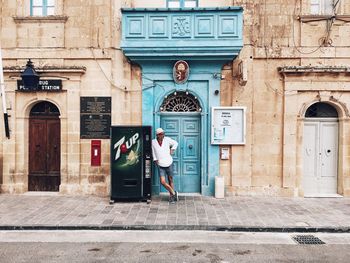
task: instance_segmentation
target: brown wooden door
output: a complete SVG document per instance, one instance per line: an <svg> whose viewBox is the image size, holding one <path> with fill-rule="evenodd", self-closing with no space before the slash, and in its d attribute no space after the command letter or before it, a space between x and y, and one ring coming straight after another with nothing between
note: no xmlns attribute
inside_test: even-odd
<svg viewBox="0 0 350 263"><path fill-rule="evenodd" d="M29 176L28 191L59 191L60 179L60 122L59 118L31 117L29 127Z"/></svg>

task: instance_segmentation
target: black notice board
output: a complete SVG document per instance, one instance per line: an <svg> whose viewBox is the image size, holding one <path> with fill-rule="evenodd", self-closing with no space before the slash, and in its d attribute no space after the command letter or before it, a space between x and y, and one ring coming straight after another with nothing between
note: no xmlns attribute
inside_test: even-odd
<svg viewBox="0 0 350 263"><path fill-rule="evenodd" d="M52 79L46 79L44 80L39 80L38 86L35 88L32 87L30 88L25 87L22 80L17 80L17 89L20 91L61 91L62 89L62 80Z"/></svg>
<svg viewBox="0 0 350 263"><path fill-rule="evenodd" d="M110 139L111 114L111 97L80 97L80 139Z"/></svg>

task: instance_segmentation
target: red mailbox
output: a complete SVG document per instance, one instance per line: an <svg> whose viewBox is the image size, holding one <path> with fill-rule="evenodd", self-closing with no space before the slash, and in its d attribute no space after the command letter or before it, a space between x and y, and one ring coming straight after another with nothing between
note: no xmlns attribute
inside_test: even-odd
<svg viewBox="0 0 350 263"><path fill-rule="evenodd" d="M91 143L91 166L101 166L101 140L92 140Z"/></svg>

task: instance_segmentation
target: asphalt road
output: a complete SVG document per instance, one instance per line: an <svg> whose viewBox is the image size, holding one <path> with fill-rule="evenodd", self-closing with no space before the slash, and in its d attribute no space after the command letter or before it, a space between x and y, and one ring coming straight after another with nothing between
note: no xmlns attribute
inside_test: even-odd
<svg viewBox="0 0 350 263"><path fill-rule="evenodd" d="M299 245L291 238L301 233L251 233L237 232L175 231L0 231L0 263L15 262L141 262L208 262L213 263L238 262L349 262L350 256L350 234L338 234L316 233L311 235L319 238L327 244L320 245Z"/></svg>

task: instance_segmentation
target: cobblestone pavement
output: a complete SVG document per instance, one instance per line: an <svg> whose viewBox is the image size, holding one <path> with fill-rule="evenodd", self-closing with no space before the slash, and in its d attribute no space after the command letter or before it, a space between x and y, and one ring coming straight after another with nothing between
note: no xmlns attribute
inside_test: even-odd
<svg viewBox="0 0 350 263"><path fill-rule="evenodd" d="M160 230L164 229L227 230L234 230L269 231L273 230L280 231L305 230L350 232L350 198L287 198L265 197L228 197L224 199L217 199L213 197L195 196L180 196L177 204L168 204L168 197L162 196L153 198L151 203L141 202L117 202L111 205L108 198L104 198L92 196L41 195L14 195L0 194L0 229L90 229L141 229Z"/></svg>

